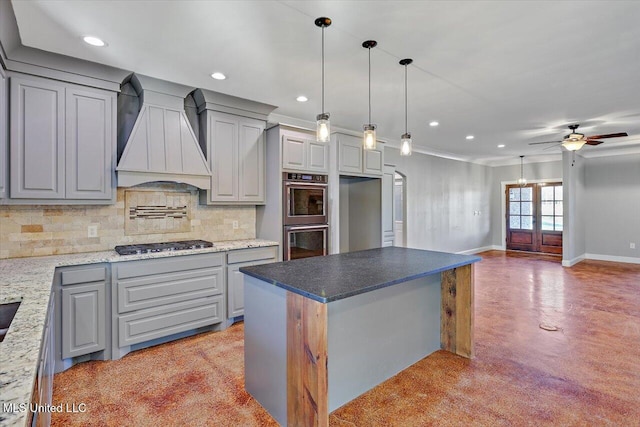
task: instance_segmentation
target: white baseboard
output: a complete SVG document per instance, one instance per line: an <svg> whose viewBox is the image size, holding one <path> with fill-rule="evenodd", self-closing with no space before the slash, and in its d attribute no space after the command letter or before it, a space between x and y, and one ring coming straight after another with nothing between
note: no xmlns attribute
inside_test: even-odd
<svg viewBox="0 0 640 427"><path fill-rule="evenodd" d="M492 246L487 246L468 250L457 252L457 254L471 255L486 251L493 250L503 250L502 246L496 245L490 245Z"/></svg>
<svg viewBox="0 0 640 427"><path fill-rule="evenodd" d="M617 262L625 263L640 264L640 258L636 257L613 256L609 255L595 254L586 253L585 255L586 259L590 259L597 260Z"/></svg>
<svg viewBox="0 0 640 427"><path fill-rule="evenodd" d="M567 260L563 259L562 262L562 266L565 267L571 267L576 264L585 259L586 259L586 254L583 254L570 260Z"/></svg>

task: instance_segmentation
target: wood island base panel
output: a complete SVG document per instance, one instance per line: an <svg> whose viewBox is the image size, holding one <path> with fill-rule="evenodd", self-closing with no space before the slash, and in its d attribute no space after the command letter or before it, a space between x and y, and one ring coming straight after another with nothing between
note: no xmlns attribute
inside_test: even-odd
<svg viewBox="0 0 640 427"><path fill-rule="evenodd" d="M402 248L383 248L241 269L245 274L245 389L282 425L297 426L328 426L330 413L427 356L441 349L469 358L473 357L473 263L479 261L478 257ZM314 274L302 275L304 270L319 272L324 268L328 271L323 279ZM341 285L333 286L329 276L343 277ZM300 274L303 280L287 278L289 274Z"/></svg>

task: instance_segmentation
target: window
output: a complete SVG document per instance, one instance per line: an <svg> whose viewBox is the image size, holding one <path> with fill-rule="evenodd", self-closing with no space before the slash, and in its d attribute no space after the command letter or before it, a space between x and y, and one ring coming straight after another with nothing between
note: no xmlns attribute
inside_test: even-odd
<svg viewBox="0 0 640 427"><path fill-rule="evenodd" d="M541 188L541 229L545 231L563 231L563 185L549 185Z"/></svg>
<svg viewBox="0 0 640 427"><path fill-rule="evenodd" d="M523 187L521 188L509 188L509 228L512 229L533 230L533 187Z"/></svg>

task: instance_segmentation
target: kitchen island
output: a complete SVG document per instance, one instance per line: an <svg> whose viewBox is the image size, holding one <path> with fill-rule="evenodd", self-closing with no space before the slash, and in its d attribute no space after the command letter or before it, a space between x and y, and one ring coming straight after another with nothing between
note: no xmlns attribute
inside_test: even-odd
<svg viewBox="0 0 640 427"><path fill-rule="evenodd" d="M480 257L395 247L388 247L356 252L303 259L239 269L245 274L245 388L281 425L310 426L328 426L329 413L435 351L443 349L468 358L473 357L473 263L480 261Z"/></svg>

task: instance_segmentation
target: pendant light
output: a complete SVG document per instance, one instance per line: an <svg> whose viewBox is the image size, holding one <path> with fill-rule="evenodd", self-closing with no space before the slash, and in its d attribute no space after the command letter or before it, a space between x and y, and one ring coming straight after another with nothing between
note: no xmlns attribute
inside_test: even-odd
<svg viewBox="0 0 640 427"><path fill-rule="evenodd" d="M407 131L408 125L408 107L407 84L407 68L414 60L407 58L399 61L399 64L405 66L405 129L405 133L401 137L400 152L401 156L410 156L412 153L412 143L411 134Z"/></svg>
<svg viewBox="0 0 640 427"><path fill-rule="evenodd" d="M521 187L525 186L527 184L527 180L524 178L523 173L523 161L524 155L522 155L520 156L521 162L521 172L520 177L517 182Z"/></svg>
<svg viewBox="0 0 640 427"><path fill-rule="evenodd" d="M364 124L364 133L363 146L365 150L372 150L376 149L376 125L371 123L371 48L377 46L377 42L373 40L369 40L362 43L362 47L367 48L369 52L369 85L368 89L369 93L369 119L368 124Z"/></svg>
<svg viewBox="0 0 640 427"><path fill-rule="evenodd" d="M330 138L330 120L329 122L330 113L325 112L324 99L324 33L325 28L331 25L331 19L327 17L320 17L315 20L315 25L322 29L322 91L321 102L322 112L316 116L317 121L316 138L318 142L328 142Z"/></svg>

